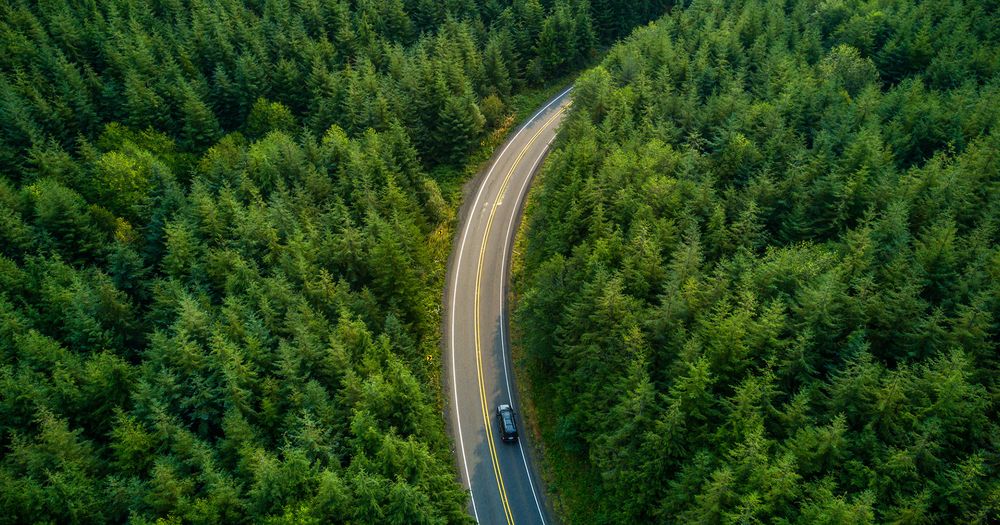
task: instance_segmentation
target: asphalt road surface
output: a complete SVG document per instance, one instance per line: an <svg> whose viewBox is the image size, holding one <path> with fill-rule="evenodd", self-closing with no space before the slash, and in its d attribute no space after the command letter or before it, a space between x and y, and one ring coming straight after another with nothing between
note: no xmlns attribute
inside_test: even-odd
<svg viewBox="0 0 1000 525"><path fill-rule="evenodd" d="M539 110L501 147L485 172L474 181L463 209L449 268L444 334L446 343L445 356L449 403L449 424L456 446L455 452L463 483L471 490L470 512L481 524L546 524L552 522L519 411L509 351L506 303L511 247L530 180L546 153L570 102L567 89ZM514 406L520 437L518 443L505 443L501 441L495 413L497 405L505 403Z"/></svg>

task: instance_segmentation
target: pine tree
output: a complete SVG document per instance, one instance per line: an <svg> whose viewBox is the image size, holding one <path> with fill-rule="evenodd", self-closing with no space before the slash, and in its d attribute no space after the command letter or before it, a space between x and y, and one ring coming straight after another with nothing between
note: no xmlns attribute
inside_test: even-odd
<svg viewBox="0 0 1000 525"><path fill-rule="evenodd" d="M575 20L568 5L559 1L554 7L552 14L545 18L535 44L535 51L545 75L557 76L567 71L570 65L577 61L575 54L567 56L566 50L573 50L578 53L577 30Z"/></svg>
<svg viewBox="0 0 1000 525"><path fill-rule="evenodd" d="M493 94L497 95L503 99L510 96L512 87L510 75L502 53L502 45L499 40L500 36L494 35L487 44L483 55L484 77L484 81Z"/></svg>
<svg viewBox="0 0 1000 525"><path fill-rule="evenodd" d="M477 143L485 125L485 120L474 101L470 95L459 95L448 98L442 107L438 116L439 120L436 136L441 157L446 163L459 164Z"/></svg>
<svg viewBox="0 0 1000 525"><path fill-rule="evenodd" d="M263 98L259 98L254 104L244 126L244 134L251 139L258 139L272 131L281 131L287 133L294 133L296 126L295 119L290 109L278 102L270 102Z"/></svg>
<svg viewBox="0 0 1000 525"><path fill-rule="evenodd" d="M180 143L181 147L190 151L201 151L219 139L221 131L216 117L192 87L186 85L181 87L182 105L180 109L182 114L182 122Z"/></svg>

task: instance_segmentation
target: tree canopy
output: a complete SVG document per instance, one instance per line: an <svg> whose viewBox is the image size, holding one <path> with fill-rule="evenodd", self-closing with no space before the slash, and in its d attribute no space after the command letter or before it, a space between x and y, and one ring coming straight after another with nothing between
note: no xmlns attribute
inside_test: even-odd
<svg viewBox="0 0 1000 525"><path fill-rule="evenodd" d="M528 207L524 278L515 317L560 501L569 523L985 523L1000 520L998 319L1000 312L1000 18L996 2L873 0L698 0L635 32L576 82L574 104Z"/></svg>
<svg viewBox="0 0 1000 525"><path fill-rule="evenodd" d="M439 386L439 299L455 207L433 174L463 168L488 132L508 121L513 95L592 61L600 44L620 34L596 31L587 0L446 1L126 0L72 2L14 0L0 4L0 523L465 523L467 495L458 482L442 420ZM562 38L576 45L568 56Z"/></svg>

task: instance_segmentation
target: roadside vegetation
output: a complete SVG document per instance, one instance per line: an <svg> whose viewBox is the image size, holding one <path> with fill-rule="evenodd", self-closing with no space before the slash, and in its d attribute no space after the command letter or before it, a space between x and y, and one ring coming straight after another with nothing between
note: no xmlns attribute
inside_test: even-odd
<svg viewBox="0 0 1000 525"><path fill-rule="evenodd" d="M600 45L664 11L660 1L622 17L627 1L285 1L279 0L42 2L14 1L0 5L0 523L458 523L470 521L444 429L439 386L439 312L443 275L462 176L488 136L511 125L508 115L522 109L519 96L592 61Z"/></svg>
<svg viewBox="0 0 1000 525"><path fill-rule="evenodd" d="M991 1L815 0L697 0L631 35L575 83L574 104L533 196L526 220L525 269L515 320L559 500L568 523L837 523L992 523L1000 519L1000 430L998 426L1000 281L1000 5Z"/></svg>

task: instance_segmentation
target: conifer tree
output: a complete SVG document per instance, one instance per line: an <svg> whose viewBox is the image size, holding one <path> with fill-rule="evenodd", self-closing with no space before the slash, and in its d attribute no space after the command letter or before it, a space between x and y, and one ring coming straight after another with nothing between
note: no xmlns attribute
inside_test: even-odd
<svg viewBox="0 0 1000 525"><path fill-rule="evenodd" d="M191 86L183 86L181 96L182 103L181 108L182 122L180 146L191 151L199 151L214 143L220 137L220 129L216 117Z"/></svg>
<svg viewBox="0 0 1000 525"><path fill-rule="evenodd" d="M485 121L478 107L472 99L471 95L466 94L451 97L446 100L438 116L439 120L437 131L437 138L442 158L451 163L457 163L461 161L478 141L483 129Z"/></svg>

